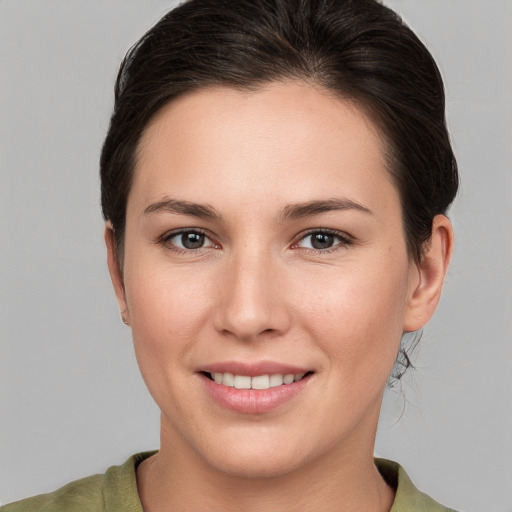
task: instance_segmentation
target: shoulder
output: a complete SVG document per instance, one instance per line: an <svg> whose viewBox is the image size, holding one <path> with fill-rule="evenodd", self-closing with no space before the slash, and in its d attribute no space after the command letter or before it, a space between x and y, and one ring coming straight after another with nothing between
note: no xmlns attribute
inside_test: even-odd
<svg viewBox="0 0 512 512"><path fill-rule="evenodd" d="M103 474L94 475L70 483L55 491L8 504L0 508L0 512L108 512L120 510L128 512L143 512L137 491L136 476L135 470L138 464L154 452L148 452L131 456L122 466L112 466Z"/></svg>
<svg viewBox="0 0 512 512"><path fill-rule="evenodd" d="M384 459L375 459L375 463L381 474L391 487L395 488L396 493L394 502L390 512L412 512L416 511L427 512L457 512L452 509L446 507L440 504L427 495L417 489L407 474L403 467L396 462Z"/></svg>
<svg viewBox="0 0 512 512"><path fill-rule="evenodd" d="M59 512L81 510L86 510L97 511L104 509L99 506L102 502L102 485L103 475L95 475L72 482L53 492L36 496L9 504L0 508L0 512L33 512L37 511L44 512Z"/></svg>

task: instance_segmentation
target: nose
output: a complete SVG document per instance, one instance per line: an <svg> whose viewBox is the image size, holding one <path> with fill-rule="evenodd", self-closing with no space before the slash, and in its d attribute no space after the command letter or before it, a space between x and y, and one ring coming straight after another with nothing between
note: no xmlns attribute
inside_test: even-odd
<svg viewBox="0 0 512 512"><path fill-rule="evenodd" d="M250 255L245 254L233 255L224 269L219 285L217 307L214 319L216 329L223 334L232 336L240 340L248 341L263 337L267 338L284 334L290 328L290 309L287 304L286 298L289 290L286 284L285 272L278 262L273 259L271 254L261 251L257 254L250 251Z"/></svg>

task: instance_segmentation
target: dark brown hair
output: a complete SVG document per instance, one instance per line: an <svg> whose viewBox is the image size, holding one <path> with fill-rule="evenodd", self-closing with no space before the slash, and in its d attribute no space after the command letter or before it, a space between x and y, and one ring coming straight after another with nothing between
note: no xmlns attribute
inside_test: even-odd
<svg viewBox="0 0 512 512"><path fill-rule="evenodd" d="M179 96L210 86L224 86L251 91L272 81L291 79L306 81L354 102L368 114L378 127L387 144L386 153L388 170L400 194L405 234L409 255L419 262L426 243L430 240L433 218L438 214L445 213L455 196L458 186L457 164L452 151L446 126L444 89L439 70L427 49L396 13L375 0L189 0L167 14L134 45L122 62L115 88L115 106L101 156L102 207L104 218L113 224L117 259L122 269L126 207L136 161L138 143L149 122L162 107ZM404 336L388 385L395 386L411 364L409 354L420 340L421 332L409 339Z"/></svg>
<svg viewBox="0 0 512 512"><path fill-rule="evenodd" d="M211 86L224 86L247 90L254 90L271 81L290 79L307 81L355 102L371 116L387 142L388 169L400 193L407 244L410 255L419 261L425 244L430 238L433 218L436 214L445 213L457 192L458 174L445 123L445 104L443 84L438 68L427 49L396 13L375 0L189 0L168 13L134 45L122 62L115 88L115 106L101 156L102 207L104 218L113 224L117 252L121 265L127 200L133 177L137 148L141 135L156 112L178 96Z"/></svg>

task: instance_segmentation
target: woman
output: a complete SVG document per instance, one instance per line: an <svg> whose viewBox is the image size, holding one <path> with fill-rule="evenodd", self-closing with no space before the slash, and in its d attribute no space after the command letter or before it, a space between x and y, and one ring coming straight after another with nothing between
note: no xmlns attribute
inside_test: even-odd
<svg viewBox="0 0 512 512"><path fill-rule="evenodd" d="M131 326L138 363L146 383L161 412L161 444L159 452L140 454L101 475L76 482L54 493L8 506L4 510L265 510L448 510L418 491L398 464L372 458L382 395L391 372L398 379L408 358L399 350L402 334L420 330L435 312L453 247L452 227L445 214L457 191L457 171L444 120L444 97L441 77L428 51L393 12L373 0L325 2L281 0L241 1L191 0L168 14L139 41L123 63L116 86L116 105L101 157L102 198L109 269L124 323Z"/></svg>

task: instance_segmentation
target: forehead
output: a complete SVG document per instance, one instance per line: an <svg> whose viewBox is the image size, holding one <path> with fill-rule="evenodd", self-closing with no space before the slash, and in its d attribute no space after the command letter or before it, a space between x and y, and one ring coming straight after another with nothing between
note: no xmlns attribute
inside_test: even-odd
<svg viewBox="0 0 512 512"><path fill-rule="evenodd" d="M155 117L145 131L140 143L132 193L141 208L149 201L158 200L161 195L180 193L194 196L193 200L211 202L213 198L233 193L242 201L257 196L269 196L294 202L311 200L311 195L341 194L364 195L390 180L386 167L382 139L376 127L354 102L334 96L326 91L301 82L278 82L250 92L221 87L206 89L181 97L164 107Z"/></svg>

